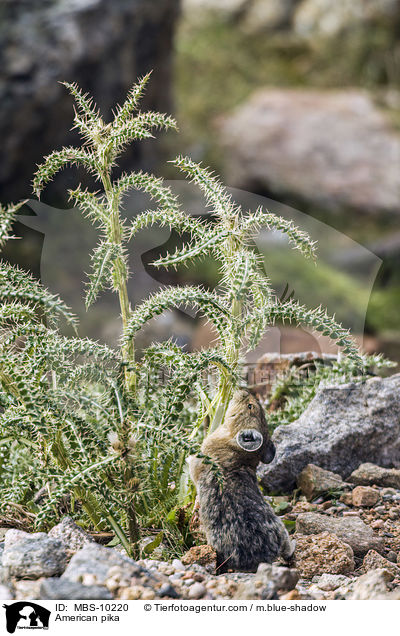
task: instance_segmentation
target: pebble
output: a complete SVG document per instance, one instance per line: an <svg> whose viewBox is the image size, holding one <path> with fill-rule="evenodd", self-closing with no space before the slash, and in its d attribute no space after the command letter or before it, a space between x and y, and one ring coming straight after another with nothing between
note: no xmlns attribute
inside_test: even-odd
<svg viewBox="0 0 400 636"><path fill-rule="evenodd" d="M175 571L179 571L180 572L185 571L185 567L182 562L178 559L173 559L171 564Z"/></svg>
<svg viewBox="0 0 400 636"><path fill-rule="evenodd" d="M196 582L190 587L188 594L189 599L199 599L203 597L206 593L206 588L202 583Z"/></svg>
<svg viewBox="0 0 400 636"><path fill-rule="evenodd" d="M380 529L384 527L384 521L381 519L377 519L379 520L376 520L371 523L371 527L374 529Z"/></svg>
<svg viewBox="0 0 400 636"><path fill-rule="evenodd" d="M188 579L183 579L184 583L184 585L189 586L193 585L194 583L195 585L195 580L192 578Z"/></svg>

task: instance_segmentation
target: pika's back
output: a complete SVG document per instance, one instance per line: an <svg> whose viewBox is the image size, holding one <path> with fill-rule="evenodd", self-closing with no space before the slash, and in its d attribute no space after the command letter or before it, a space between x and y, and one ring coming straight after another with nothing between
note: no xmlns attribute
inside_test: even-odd
<svg viewBox="0 0 400 636"><path fill-rule="evenodd" d="M197 486L200 508L200 519L208 541L217 551L219 572L229 569L255 570L261 562L271 563L279 553L281 545L281 535L280 522L269 505L264 499L259 489L254 471L246 466L233 470L222 470L223 483L221 487L216 476L209 466L200 475Z"/></svg>

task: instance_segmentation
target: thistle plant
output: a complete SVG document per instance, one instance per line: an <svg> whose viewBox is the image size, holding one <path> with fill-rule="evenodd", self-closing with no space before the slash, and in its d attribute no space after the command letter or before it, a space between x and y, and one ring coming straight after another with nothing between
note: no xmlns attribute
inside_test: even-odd
<svg viewBox="0 0 400 636"><path fill-rule="evenodd" d="M78 186L75 190L69 190L69 199L99 228L100 240L92 255L92 270L90 274L86 294L86 308L94 303L99 293L110 286L118 295L123 329L127 328L132 313L127 290L128 271L126 243L129 238L126 221L121 214L123 197L133 188L147 193L166 211L177 209L177 203L169 188L163 185L162 180L144 172L123 173L120 178L112 180L112 171L126 146L134 141L151 138L153 129L176 129L176 122L169 116L151 111L139 112L137 108L151 74L147 74L131 89L124 104L116 109L112 122L104 123L93 100L81 91L76 84L64 83L75 99L74 125L83 139L83 147L65 147L50 154L36 172L33 184L34 191L39 197L45 185L63 168L69 165L82 166L102 185L102 192L91 192ZM134 369L135 353L134 341L132 337L121 349L125 366L125 388L134 396L136 389L136 377Z"/></svg>
<svg viewBox="0 0 400 636"><path fill-rule="evenodd" d="M263 209L244 213L214 175L188 158L178 157L173 163L203 190L210 213L200 219L183 212L176 197L161 179L141 171L113 177L113 169L128 143L153 136L151 130L176 128L175 121L166 115L137 110L148 79L148 74L132 88L124 104L115 110L112 121L105 124L91 98L73 84L66 84L76 103L74 122L84 142L81 147L66 147L51 153L37 169L33 184L37 196L60 169L68 165L84 167L100 183L98 192L78 187L69 191L69 198L99 230L99 242L92 255L92 266L86 290L86 304L89 308L104 289L111 288L118 294L122 324L121 346L115 350L89 339L79 338L77 320L65 303L25 272L0 260L0 485L2 492L0 511L3 515L9 506L21 505L37 529L45 529L59 517L61 503L89 529L110 530L130 554L137 556L143 526L156 534L151 550L163 539L176 555L178 546L190 547L179 488L187 454L197 454L219 475L218 467L199 451L203 435L202 425L208 416L212 432L223 420L232 392L239 383L239 361L258 344L266 329L278 320L307 324L336 341L353 367L365 368L365 363L349 333L320 307L312 311L291 298L279 298L271 286L253 242L261 227L283 232L292 246L308 258L315 258L315 246L311 238L292 223ZM177 252L157 258L156 267L175 267L209 255L219 263L221 278L215 292L196 286L166 287L134 308L128 302L128 244L141 229L157 224L191 237ZM139 329L168 309L192 306L214 325L216 345L198 352L184 352L172 341L152 345L142 352L141 360L135 359L135 336ZM124 197L133 188L147 193L156 205L129 222L122 213ZM0 249L10 234L19 204L0 209ZM203 377L210 370L215 370L218 382L214 393ZM59 321L67 321L77 332L73 337L62 336ZM156 386L150 381L162 368L168 380ZM46 497L39 505L36 494L44 489Z"/></svg>
<svg viewBox="0 0 400 636"><path fill-rule="evenodd" d="M210 395L207 386L200 387L199 393L202 405L199 423L208 415L210 419L210 432L216 429L223 420L232 392L238 381L239 363L245 354L256 347L268 327L278 321L307 325L332 338L355 365L362 364L362 358L348 331L339 324L321 307L309 309L291 298L281 301L272 288L265 273L262 261L255 249L254 240L261 227L283 232L290 244L307 258L315 258L315 244L308 234L298 228L291 222L260 207L255 211L244 212L233 200L226 189L212 173L189 158L178 157L173 163L202 190L207 202L209 214L201 218L185 216L176 211L167 216L160 211L146 212L138 216L131 225L130 236L134 235L143 228L157 223L191 235L191 241L171 254L161 257L152 264L157 267L176 267L182 264L188 265L194 259L210 256L219 262L221 276L217 291L208 292L199 287L188 287L163 290L146 301L133 312L124 334L125 343L129 343L138 329L150 318L171 307L188 304L198 308L214 326L218 337L216 349L225 365L219 369L219 386L214 396Z"/></svg>

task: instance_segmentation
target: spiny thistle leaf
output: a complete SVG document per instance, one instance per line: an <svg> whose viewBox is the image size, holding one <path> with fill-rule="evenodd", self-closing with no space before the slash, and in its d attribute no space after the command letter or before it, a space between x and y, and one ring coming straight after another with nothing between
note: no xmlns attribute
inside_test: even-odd
<svg viewBox="0 0 400 636"><path fill-rule="evenodd" d="M113 128L121 128L130 118L133 112L136 110L144 92L151 75L151 72L147 74L135 84L129 92L123 105L117 107L113 123Z"/></svg>
<svg viewBox="0 0 400 636"><path fill-rule="evenodd" d="M27 199L16 204L10 204L7 206L2 206L0 203L0 249L3 247L7 240L11 239L10 231L13 224L15 220L16 214L21 207L27 203Z"/></svg>
<svg viewBox="0 0 400 636"><path fill-rule="evenodd" d="M301 230L290 220L285 219L265 210L260 205L254 213L250 213L241 223L241 229L244 235L256 233L263 225L271 230L281 231L284 235L288 237L289 242L305 256L315 258L316 242L311 240L310 236L305 232Z"/></svg>
<svg viewBox="0 0 400 636"><path fill-rule="evenodd" d="M182 263L187 262L199 256L205 256L213 253L214 250L229 234L226 230L218 233L210 229L207 233L207 237L203 235L202 239L192 244L185 245L180 249L176 249L175 253L164 256L153 262L152 265L156 267L160 267L175 266Z"/></svg>
<svg viewBox="0 0 400 636"><path fill-rule="evenodd" d="M136 173L123 174L114 185L114 191L123 194L132 189L146 192L154 200L165 209L164 214L178 210L179 206L177 196L173 194L170 188L163 185L163 179L150 174L140 171Z"/></svg>
<svg viewBox="0 0 400 636"><path fill-rule="evenodd" d="M91 257L92 265L92 270L89 276L89 280L85 302L87 309L94 303L100 291L110 286L112 277L114 264L116 259L121 256L121 246L117 244L106 241L102 241L94 250Z"/></svg>
<svg viewBox="0 0 400 636"><path fill-rule="evenodd" d="M88 93L84 94L80 88L76 83L70 83L63 81L62 84L68 89L70 93L75 99L79 112L87 124L94 127L98 125L100 117L98 107L94 104L93 99Z"/></svg>
<svg viewBox="0 0 400 636"><path fill-rule="evenodd" d="M160 315L165 311L172 308L177 308L183 305L189 305L197 306L205 316L211 320L218 330L219 334L224 334L224 329L229 312L222 302L215 294L206 291L199 287L189 287L176 287L169 289L165 289L147 299L133 311L131 317L124 334L124 341L127 342L147 322L154 317Z"/></svg>
<svg viewBox="0 0 400 636"><path fill-rule="evenodd" d="M212 205L214 212L220 217L225 219L231 217L235 211L235 207L231 198L226 189L210 171L186 157L180 156L171 162L189 176L190 180L198 185L204 194L208 204Z"/></svg>
<svg viewBox="0 0 400 636"><path fill-rule="evenodd" d="M299 324L304 324L309 326L334 340L338 346L342 348L344 352L354 363L362 365L362 357L360 354L358 346L352 338L349 331L331 317L326 310L320 307L316 309L309 309L302 305L297 301L292 300L284 303L274 303L270 305L268 312L269 322L273 324L278 320L285 321L294 321Z"/></svg>
<svg viewBox="0 0 400 636"><path fill-rule="evenodd" d="M140 113L135 117L135 121L142 124L147 127L151 128L167 130L174 129L172 130L177 130L177 124L175 119L165 114L152 111L146 111L141 113Z"/></svg>
<svg viewBox="0 0 400 636"><path fill-rule="evenodd" d="M72 200L74 203L84 214L88 218L93 222L98 223L103 226L108 223L108 213L97 193L92 193L87 190L82 190L80 185L75 190L69 189L69 200Z"/></svg>
<svg viewBox="0 0 400 636"><path fill-rule="evenodd" d="M90 173L97 174L97 166L96 161L92 153L84 149L71 147L64 147L62 150L55 151L46 157L44 162L39 166L34 178L33 185L33 189L37 196L39 197L45 185L54 177L57 172L68 165L77 166L82 165L87 168Z"/></svg>
<svg viewBox="0 0 400 636"><path fill-rule="evenodd" d="M150 210L140 214L135 218L131 225L129 233L129 239L139 232L140 230L155 224L171 229L175 229L180 234L186 232L199 237L208 236L207 228L200 223L197 220L178 210L170 209L158 209L156 210Z"/></svg>
<svg viewBox="0 0 400 636"><path fill-rule="evenodd" d="M64 302L56 295L52 294L38 283L31 275L22 270L3 261L0 261L0 296L6 299L16 299L31 304L35 304L43 308L51 317L63 316L65 320L75 328L77 325L77 319Z"/></svg>

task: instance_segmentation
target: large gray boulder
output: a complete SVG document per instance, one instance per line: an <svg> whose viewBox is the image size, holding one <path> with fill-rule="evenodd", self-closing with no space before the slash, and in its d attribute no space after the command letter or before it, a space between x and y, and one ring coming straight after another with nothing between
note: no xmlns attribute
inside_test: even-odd
<svg viewBox="0 0 400 636"><path fill-rule="evenodd" d="M387 378L372 378L363 383L351 383L343 385L321 388L298 420L289 425L278 426L272 437L276 448L276 455L272 463L261 468L260 473L264 487L271 491L290 491L295 485L296 479L306 465L311 463L339 474L345 478L362 463L371 462L383 467L400 467L400 373Z"/></svg>
<svg viewBox="0 0 400 636"><path fill-rule="evenodd" d="M31 579L38 579L42 577L60 576L65 569L67 561L67 556L65 545L57 539L49 537L43 532L29 534L23 531L12 529L6 533L4 551L2 555L2 567L7 569L9 576L18 578Z"/></svg>
<svg viewBox="0 0 400 636"><path fill-rule="evenodd" d="M30 183L36 166L45 154L62 145L75 142L76 136L69 133L73 118L72 101L66 90L58 81L64 80L76 82L93 95L106 116L117 101L122 101L136 78L153 69L153 75L143 103L147 107L165 112L171 109L170 91L171 77L172 38L179 7L179 0L31 0L4 0L0 4L0 137L2 141L0 149L0 182L3 200L14 199L31 195ZM146 159L154 157L153 144L140 145L139 152L146 152ZM64 192L68 172L58 178L59 189ZM135 160L144 160L135 150Z"/></svg>
<svg viewBox="0 0 400 636"><path fill-rule="evenodd" d="M342 32L360 25L367 27L372 23L379 23L392 20L399 14L400 8L399 0L334 0L302 0L294 16L294 30L301 36L311 38L330 37L338 35Z"/></svg>
<svg viewBox="0 0 400 636"><path fill-rule="evenodd" d="M357 89L334 91L291 89L264 89L255 93L231 115L225 117L220 124L220 139L226 155L226 177L230 184L251 191L257 191L287 202L330 212L349 210L364 214L398 214L400 210L400 173L397 167L400 154L400 135L383 111L379 110L368 93Z"/></svg>

